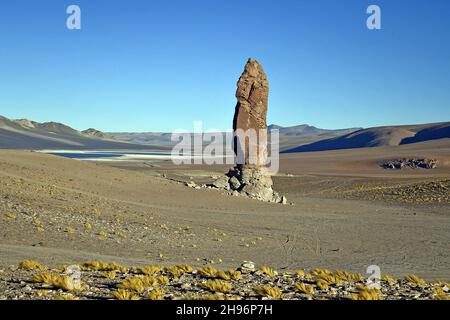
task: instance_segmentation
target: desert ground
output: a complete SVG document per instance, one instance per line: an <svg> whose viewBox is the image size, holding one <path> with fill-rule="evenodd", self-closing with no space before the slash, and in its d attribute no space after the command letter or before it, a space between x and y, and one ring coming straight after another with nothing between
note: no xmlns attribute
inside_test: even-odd
<svg viewBox="0 0 450 320"><path fill-rule="evenodd" d="M206 183L227 170L230 166L175 166L169 161L137 162L86 162L27 151L0 150L1 211L0 224L0 268L7 268L25 259L32 259L52 266L96 260L133 265L161 264L168 265L187 263L197 267L211 265L222 269L239 266L244 261L252 261L258 265L266 265L281 271L288 271L321 267L333 270L341 269L364 274L368 265L378 265L383 273L396 277L416 274L428 280L450 280L450 217L449 213L450 161L450 139L403 146L282 155L280 173L274 177L274 188L289 199L287 205L265 203L241 197L234 197L217 190L188 188L183 182ZM439 167L431 170L421 169L388 170L378 167L379 160L403 157L433 157L439 160Z"/></svg>

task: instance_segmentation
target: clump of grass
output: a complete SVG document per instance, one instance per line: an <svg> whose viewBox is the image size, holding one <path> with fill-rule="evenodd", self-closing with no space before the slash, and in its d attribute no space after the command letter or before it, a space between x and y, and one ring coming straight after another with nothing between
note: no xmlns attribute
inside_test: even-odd
<svg viewBox="0 0 450 320"><path fill-rule="evenodd" d="M75 296L71 295L59 295L54 297L54 300L79 300L79 298Z"/></svg>
<svg viewBox="0 0 450 320"><path fill-rule="evenodd" d="M313 286L302 283L297 283L294 285L297 290L305 294L312 295L314 292L314 290Z"/></svg>
<svg viewBox="0 0 450 320"><path fill-rule="evenodd" d="M165 268L165 271L170 274L175 278L180 278L185 272L183 270L179 269L176 267L168 267L170 268Z"/></svg>
<svg viewBox="0 0 450 320"><path fill-rule="evenodd" d="M51 286L57 288L67 291L70 291L81 290L81 288L73 279L68 276L64 275L60 275L53 273L45 272L47 273L41 273L34 275L32 281L36 283L43 283Z"/></svg>
<svg viewBox="0 0 450 320"><path fill-rule="evenodd" d="M101 274L103 277L108 279L113 280L116 278L117 274L115 271L106 271Z"/></svg>
<svg viewBox="0 0 450 320"><path fill-rule="evenodd" d="M39 263L32 260L25 260L21 262L20 261L19 267L22 269L30 271L31 270L38 270L43 271L48 269L47 267Z"/></svg>
<svg viewBox="0 0 450 320"><path fill-rule="evenodd" d="M90 223L86 223L84 226L87 231L88 231L92 230L92 225Z"/></svg>
<svg viewBox="0 0 450 320"><path fill-rule="evenodd" d="M216 273L216 277L225 280L237 280L241 279L241 272L234 270L231 269L227 271L219 271Z"/></svg>
<svg viewBox="0 0 450 320"><path fill-rule="evenodd" d="M350 273L345 271L339 270L332 274L335 278L336 279L338 279L342 281L363 281L364 279L362 275L358 273Z"/></svg>
<svg viewBox="0 0 450 320"><path fill-rule="evenodd" d="M190 272L192 272L193 269L190 266L186 265L181 265L177 266L165 268L165 271L170 274L175 278L179 278L183 275L189 271Z"/></svg>
<svg viewBox="0 0 450 320"><path fill-rule="evenodd" d="M221 280L214 280L210 279L205 282L200 284L200 288L211 291L216 292L227 293L232 290L232 286L228 282Z"/></svg>
<svg viewBox="0 0 450 320"><path fill-rule="evenodd" d="M302 277L306 276L305 275L305 271L301 270L297 270L299 271L296 271L297 276Z"/></svg>
<svg viewBox="0 0 450 320"><path fill-rule="evenodd" d="M130 269L126 267L116 263L105 263L98 261L90 261L92 262L87 262L80 265L81 269L85 271L116 271L124 273L127 273Z"/></svg>
<svg viewBox="0 0 450 320"><path fill-rule="evenodd" d="M71 226L70 225L66 227L65 232L69 234L73 234L75 231L75 229Z"/></svg>
<svg viewBox="0 0 450 320"><path fill-rule="evenodd" d="M422 279L415 275L412 275L405 277L405 280L410 284L415 287L423 288L426 286L426 282Z"/></svg>
<svg viewBox="0 0 450 320"><path fill-rule="evenodd" d="M190 294L182 297L181 300L199 300L206 301L233 300L241 300L242 298L243 297L235 296L230 296L214 294L210 294L196 295Z"/></svg>
<svg viewBox="0 0 450 320"><path fill-rule="evenodd" d="M143 290L144 292L146 287L143 281L143 277L131 277L124 280L120 283L118 284L118 288L128 290L132 290L142 294Z"/></svg>
<svg viewBox="0 0 450 320"><path fill-rule="evenodd" d="M354 294L351 294L351 300L381 300L380 291L376 288L372 288L370 289L364 286L359 286L357 287L358 293Z"/></svg>
<svg viewBox="0 0 450 320"><path fill-rule="evenodd" d="M107 233L103 230L101 230L98 234L99 239L101 240L105 240L107 237Z"/></svg>
<svg viewBox="0 0 450 320"><path fill-rule="evenodd" d="M117 236L125 239L126 238L128 237L125 235L126 234L120 231L115 230L114 229L113 234Z"/></svg>
<svg viewBox="0 0 450 320"><path fill-rule="evenodd" d="M159 288L153 290L149 293L148 298L150 300L162 300L164 299L164 295L165 293L163 289Z"/></svg>
<svg viewBox="0 0 450 320"><path fill-rule="evenodd" d="M278 273L271 268L266 266L262 266L264 267L261 267L259 271L264 274L269 275L267 276L273 277L277 276Z"/></svg>
<svg viewBox="0 0 450 320"><path fill-rule="evenodd" d="M322 279L317 279L316 282L317 287L321 290L323 291L327 291L329 288L329 283L326 281Z"/></svg>
<svg viewBox="0 0 450 320"><path fill-rule="evenodd" d="M7 215L6 216L8 220L15 220L17 218L16 214L12 213L13 212L9 212L5 214Z"/></svg>
<svg viewBox="0 0 450 320"><path fill-rule="evenodd" d="M282 297L282 292L279 288L275 287L272 287L267 285L263 285L254 289L255 293L259 295L259 296L266 297L275 298L277 299Z"/></svg>
<svg viewBox="0 0 450 320"><path fill-rule="evenodd" d="M212 267L205 267L198 269L198 274L205 277L215 277L218 271L218 270Z"/></svg>
<svg viewBox="0 0 450 320"><path fill-rule="evenodd" d="M135 268L136 273L137 272L146 275L152 275L157 274L163 270L164 269L160 266L154 265L151 265L147 266L139 267Z"/></svg>
<svg viewBox="0 0 450 320"><path fill-rule="evenodd" d="M39 289L41 290L37 290L36 293L38 296L39 297L46 296L48 295L50 291L49 290L45 290Z"/></svg>
<svg viewBox="0 0 450 320"><path fill-rule="evenodd" d="M440 295L436 295L436 299L439 300L450 300L450 297L448 295L442 294L438 294Z"/></svg>
<svg viewBox="0 0 450 320"><path fill-rule="evenodd" d="M33 222L35 226L41 226L42 224L41 220L39 218L35 218Z"/></svg>
<svg viewBox="0 0 450 320"><path fill-rule="evenodd" d="M318 280L322 280L326 282L327 282L328 285L337 285L341 284L343 280L339 277L334 275L326 275L322 274L324 275L319 275L316 277Z"/></svg>
<svg viewBox="0 0 450 320"><path fill-rule="evenodd" d="M382 275L381 278L381 280L386 282L390 284L394 284L396 281L395 279L387 275Z"/></svg>
<svg viewBox="0 0 450 320"><path fill-rule="evenodd" d="M166 276L161 276L157 277L158 282L161 284L165 284L169 283L169 278Z"/></svg>
<svg viewBox="0 0 450 320"><path fill-rule="evenodd" d="M317 277L318 276L324 276L333 274L329 271L330 270L320 268L316 268L311 271L311 274Z"/></svg>
<svg viewBox="0 0 450 320"><path fill-rule="evenodd" d="M115 299L120 300L141 300L141 297L131 292L124 289L119 289L113 292L112 291L112 295Z"/></svg>
<svg viewBox="0 0 450 320"><path fill-rule="evenodd" d="M177 265L176 267L181 270L185 272L186 273L191 273L193 272L193 268L190 266L186 264L180 264L182 265Z"/></svg>
<svg viewBox="0 0 450 320"><path fill-rule="evenodd" d="M131 290L135 291L140 293L144 291L146 287L153 287L157 286L161 284L166 284L170 281L167 277L163 276L158 277L150 276L133 276L129 277L118 284L118 288L122 289Z"/></svg>

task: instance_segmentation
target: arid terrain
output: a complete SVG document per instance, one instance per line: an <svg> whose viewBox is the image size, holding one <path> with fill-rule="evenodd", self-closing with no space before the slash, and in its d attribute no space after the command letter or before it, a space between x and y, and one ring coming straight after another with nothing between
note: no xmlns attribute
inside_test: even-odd
<svg viewBox="0 0 450 320"><path fill-rule="evenodd" d="M21 260L32 259L53 267L94 260L119 263L130 266L188 264L198 268L207 265L219 269L236 268L244 261L252 261L258 266L267 265L281 272L313 269L319 267L365 274L368 265L378 265L382 273L396 278L414 274L429 280L450 281L450 218L449 214L450 162L450 139L400 146L282 155L280 173L274 177L275 189L287 197L289 205L273 204L228 195L218 190L188 188L184 182L206 184L227 170L229 166L175 166L169 161L119 161L87 162L27 151L0 150L0 225L0 277L5 277ZM401 157L424 157L438 159L437 169L417 169L387 170L380 167L381 161Z"/></svg>

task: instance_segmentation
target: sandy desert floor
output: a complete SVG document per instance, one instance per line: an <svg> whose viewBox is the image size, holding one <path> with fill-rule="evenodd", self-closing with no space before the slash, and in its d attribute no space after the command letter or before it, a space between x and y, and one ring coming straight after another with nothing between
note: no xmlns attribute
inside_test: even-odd
<svg viewBox="0 0 450 320"><path fill-rule="evenodd" d="M340 269L364 274L368 265L378 265L383 273L398 277L414 273L429 280L450 280L450 197L450 139L436 142L397 147L282 155L280 173L274 177L275 189L286 196L291 204L285 205L264 203L240 197L229 196L219 191L206 189L198 190L184 186L183 180L206 183L227 170L229 166L176 166L166 161L142 162L85 162L26 151L0 150L0 269L16 264L25 259L33 259L52 266L95 260L133 265L189 263L194 266L212 265L217 268L238 267L244 259L282 271L323 267L333 270ZM439 168L431 170L420 169L384 170L378 166L379 161L401 157L425 157L439 159Z"/></svg>

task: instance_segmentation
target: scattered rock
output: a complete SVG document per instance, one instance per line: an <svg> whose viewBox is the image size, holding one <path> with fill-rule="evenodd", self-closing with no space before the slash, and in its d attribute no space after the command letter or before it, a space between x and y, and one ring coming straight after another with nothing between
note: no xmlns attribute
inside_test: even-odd
<svg viewBox="0 0 450 320"><path fill-rule="evenodd" d="M426 169L434 169L437 167L438 161L435 159L427 159L405 158L403 159L399 159L386 161L382 163L381 164L380 166L385 169L403 169L408 168L415 169L419 168Z"/></svg>
<svg viewBox="0 0 450 320"><path fill-rule="evenodd" d="M222 176L218 178L213 182L212 186L219 189L229 189L228 177L224 176Z"/></svg>
<svg viewBox="0 0 450 320"><path fill-rule="evenodd" d="M244 261L239 269L241 272L245 274L255 272L256 268L255 263L254 263L250 261Z"/></svg>

